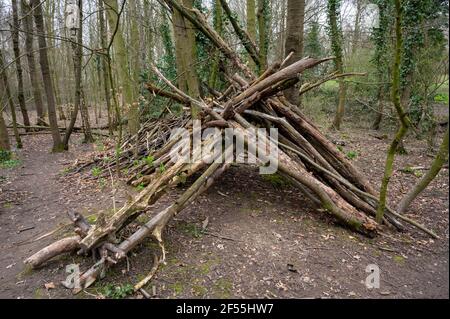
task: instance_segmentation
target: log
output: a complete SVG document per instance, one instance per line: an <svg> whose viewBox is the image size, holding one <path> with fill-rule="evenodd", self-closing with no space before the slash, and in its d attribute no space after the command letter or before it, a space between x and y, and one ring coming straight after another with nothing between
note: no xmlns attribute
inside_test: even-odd
<svg viewBox="0 0 450 319"><path fill-rule="evenodd" d="M126 254L142 242L147 238L152 235L160 242L162 242L162 231L169 221L178 213L182 210L192 201L209 188L213 183L229 166L229 164L222 165L218 163L213 163L194 183L191 187L187 190L172 204L157 214L148 222L119 245L120 254L115 254L109 263L107 258L103 255L102 259L84 273L80 278L80 284L85 290L98 279L100 275L111 263L113 264L124 258ZM83 289L76 289L72 292L76 294Z"/></svg>
<svg viewBox="0 0 450 319"><path fill-rule="evenodd" d="M328 58L320 59L306 58L296 62L289 66L275 73L252 86L251 86L240 94L228 102L225 106L225 110L222 117L226 120L231 118L233 115L234 107L243 101L263 91L267 88L280 82L298 77L298 74L304 71L317 65L330 60L334 58L330 57ZM247 108L240 108L238 113L241 113L253 104L249 104Z"/></svg>
<svg viewBox="0 0 450 319"><path fill-rule="evenodd" d="M79 236L74 236L72 237L64 238L46 247L24 261L25 264L31 265L34 270L42 266L44 263L53 258L64 253L72 252L79 249L81 237Z"/></svg>

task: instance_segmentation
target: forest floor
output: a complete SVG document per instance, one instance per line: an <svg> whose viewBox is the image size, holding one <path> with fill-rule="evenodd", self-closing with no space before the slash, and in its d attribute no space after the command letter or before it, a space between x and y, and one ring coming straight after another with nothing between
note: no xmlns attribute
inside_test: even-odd
<svg viewBox="0 0 450 319"><path fill-rule="evenodd" d="M449 193L448 169L444 169L426 191L414 202L408 215L435 231L441 237L437 241L413 229L400 233L387 229L375 239L369 239L342 228L323 214L318 214L307 199L285 182L260 176L256 168L235 165L210 189L172 221L165 233L167 260L146 289L157 298L449 298ZM159 247L150 239L135 250L127 260L110 269L105 279L75 297L59 284L68 275L65 271L66 265L74 263L85 269L91 265L90 257L84 260L75 255L62 256L50 262L42 269L33 271L23 266L23 260L58 237L65 236L71 227L62 228L58 233L37 242L30 241L68 222L66 211L73 210L88 215L111 211L113 205L110 181L93 179L90 171L68 177L66 168L76 160L103 146L99 143L91 145L82 144L80 135L74 135L70 153L50 154L51 135L24 136L24 149L17 152L20 163L15 168L0 168L0 298L86 298L117 297L111 287L137 283L151 270L154 253L159 253ZM388 139L377 139L372 132L359 128L347 128L331 137L344 143L343 149L374 184L379 185L382 176ZM406 167L429 166L432 160L426 153L426 141L410 137L406 144L409 154L397 157L390 189L390 203L396 203L417 180L419 174L401 172ZM376 265L380 268L381 284L380 289L367 289L365 285L367 265ZM116 206L120 207L135 190L121 184L116 199ZM187 184L169 193L156 208L171 200L184 189ZM148 217L142 216L137 222L144 223ZM209 223L205 232L202 227L207 219ZM131 298L140 298L135 293Z"/></svg>

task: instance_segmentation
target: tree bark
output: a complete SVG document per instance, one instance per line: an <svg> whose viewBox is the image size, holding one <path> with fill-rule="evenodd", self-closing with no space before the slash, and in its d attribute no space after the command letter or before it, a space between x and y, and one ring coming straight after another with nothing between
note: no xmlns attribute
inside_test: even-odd
<svg viewBox="0 0 450 319"><path fill-rule="evenodd" d="M247 26L247 33L252 41L255 43L256 41L256 5L255 0L246 0L246 4ZM252 70L256 70L256 66L255 62L251 59L249 59L249 63L250 67Z"/></svg>
<svg viewBox="0 0 450 319"><path fill-rule="evenodd" d="M32 13L31 9L26 0L21 0L21 9L23 17L24 28L25 32L25 47L27 59L30 78L30 81L32 85L32 89L33 97L37 114L37 118L36 125L40 126L45 125L44 114L44 107L40 85L41 81L38 75L37 68L33 51L33 30Z"/></svg>
<svg viewBox="0 0 450 319"><path fill-rule="evenodd" d="M18 133L16 114L14 102L12 98L9 84L7 72L7 68L5 68L5 62L2 48L0 48L0 70L2 71L1 75L2 85L4 91L4 95L2 91L2 96L6 97L7 102L10 107L10 110L12 118L14 135L16 140L16 145L18 149L22 148L22 143L19 132Z"/></svg>
<svg viewBox="0 0 450 319"><path fill-rule="evenodd" d="M339 19L340 7L341 5L340 0L329 0L328 3L328 19L330 31L331 45L333 53L335 57L335 68L338 73L344 73L343 56L343 51L342 47L343 41L342 30L340 25L338 21ZM332 124L333 129L340 130L345 111L346 95L346 85L343 79L339 79L339 84L338 103L336 111L334 120Z"/></svg>
<svg viewBox="0 0 450 319"><path fill-rule="evenodd" d="M82 122L84 130L84 142L89 143L94 141L91 130L88 112L83 97L82 72L82 46L83 40L82 36L83 32L82 23L82 11L83 5L82 0L78 0L78 5L80 12L79 14L78 29L74 30L67 30L70 32L75 32L70 35L73 37L72 50L72 55L75 78L74 107L74 109L72 113L70 122L64 137L64 148L68 151L70 138L73 131L78 115L79 111L81 111Z"/></svg>
<svg viewBox="0 0 450 319"><path fill-rule="evenodd" d="M196 71L196 65L197 57L196 53L195 34L191 22L184 18L181 12L175 8L173 8L173 23L175 39L175 43L177 67L178 84L180 89L191 96L197 98L200 96L199 83L198 77ZM191 114L194 119L198 118L201 110L194 106L191 106ZM181 1L185 8L189 9L193 8L193 0L184 0Z"/></svg>
<svg viewBox="0 0 450 319"><path fill-rule="evenodd" d="M270 7L269 6L269 0L258 0L258 11L257 15L259 36L259 62L260 60L259 73L261 74L267 69L268 57L267 58L268 52L268 26L270 25L270 21L268 21L269 11Z"/></svg>
<svg viewBox="0 0 450 319"><path fill-rule="evenodd" d="M109 78L107 62L107 58L101 55L101 67L102 79L105 97L105 102L107 107L108 123L109 133L112 137L113 133L113 125L112 114L113 112L111 102L111 98L109 84ZM98 0L99 12L98 11L99 21L99 31L100 29L99 35L101 47L104 51L106 49L107 43L106 44L107 35L105 21L105 16L104 9L103 0Z"/></svg>
<svg viewBox="0 0 450 319"><path fill-rule="evenodd" d="M47 47L44 29L44 23L42 13L42 6L40 0L31 0L31 6L32 6L35 23L38 36L40 63L44 86L47 98L48 112L49 121L52 132L53 144L52 152L60 152L64 150L64 145L62 142L58 127L56 111L55 99L48 57L47 52Z"/></svg>
<svg viewBox="0 0 450 319"><path fill-rule="evenodd" d="M303 55L304 45L304 27L305 5L305 0L288 0L287 13L287 25L285 45L285 53L287 57L292 51L293 53L292 57L288 60L287 65L291 64L301 59ZM294 86L284 91L284 93L287 99L294 105L299 106L300 101L300 97L297 86Z"/></svg>
<svg viewBox="0 0 450 319"><path fill-rule="evenodd" d="M217 33L221 36L223 35L223 25L222 18L223 12L220 0L214 0L214 28ZM219 68L220 56L220 52L216 49L213 62L212 64L210 76L208 82L209 87L213 89L215 88L219 77Z"/></svg>
<svg viewBox="0 0 450 319"><path fill-rule="evenodd" d="M38 252L34 255L25 260L24 263L31 265L34 270L40 267L47 261L54 257L67 252L71 252L79 248L79 243L81 239L79 236L72 236L74 237L69 237L58 241L47 247Z"/></svg>
<svg viewBox="0 0 450 319"><path fill-rule="evenodd" d="M392 98L398 118L399 118L400 126L392 142L388 151L386 162L384 175L380 189L380 198L377 211L377 222L380 224L384 216L389 182L392 175L395 156L397 150L403 138L406 134L410 125L410 121L407 114L405 112L401 102L400 89L400 66L401 60L403 39L402 34L402 17L401 0L395 0L395 7L396 17L395 28L396 40L395 47L394 64L392 74Z"/></svg>
<svg viewBox="0 0 450 319"><path fill-rule="evenodd" d="M119 20L119 8L116 0L103 0L107 16L108 22L111 32L116 31L113 43L114 52L116 59L119 82L121 85L125 103L127 108L131 107L133 102L133 80L128 69L129 63L128 56L121 24Z"/></svg>
<svg viewBox="0 0 450 319"><path fill-rule="evenodd" d="M12 33L13 48L15 60L16 70L18 85L18 93L17 91L18 100L22 115L24 125L29 127L30 122L26 106L24 94L23 75L22 67L20 58L19 35L19 26L18 11L17 0L12 0L12 4L13 24L11 33Z"/></svg>
<svg viewBox="0 0 450 319"><path fill-rule="evenodd" d="M128 128L131 135L135 135L139 130L140 125L139 118L139 110L138 97L140 93L140 88L139 84L140 80L140 69L141 67L139 51L140 53L140 46L139 31L137 21L139 12L137 6L137 1L129 1L131 17L130 18L130 41L131 55L130 53L131 61L130 66L132 79L134 84L133 97L133 102L130 107L128 114Z"/></svg>
<svg viewBox="0 0 450 319"><path fill-rule="evenodd" d="M355 54L358 46L359 45L361 29L361 20L363 8L363 1L366 1L364 0L355 0L356 8L354 30L351 51L352 49L352 54Z"/></svg>
<svg viewBox="0 0 450 319"><path fill-rule="evenodd" d="M10 151L11 147L10 148L10 144L8 132L5 121L3 115L3 110L0 110L0 151Z"/></svg>

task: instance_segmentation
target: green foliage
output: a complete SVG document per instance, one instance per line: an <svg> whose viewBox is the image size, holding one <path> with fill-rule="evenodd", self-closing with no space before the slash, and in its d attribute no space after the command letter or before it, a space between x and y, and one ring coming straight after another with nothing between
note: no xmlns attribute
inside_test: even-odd
<svg viewBox="0 0 450 319"><path fill-rule="evenodd" d="M0 150L0 162L4 162L9 160L11 159L13 154L12 153L11 151L4 150Z"/></svg>
<svg viewBox="0 0 450 319"><path fill-rule="evenodd" d="M21 161L15 158L15 154L10 151L2 150L0 150L0 168L3 169L11 169L16 167L20 165L21 163Z"/></svg>
<svg viewBox="0 0 450 319"><path fill-rule="evenodd" d="M162 162L159 167L159 171L160 173L164 173L166 170L166 168L164 164Z"/></svg>
<svg viewBox="0 0 450 319"><path fill-rule="evenodd" d="M131 284L127 284L120 286L116 286L112 284L107 284L101 291L102 295L107 298L114 299L122 299L134 293L134 289L132 285Z"/></svg>
<svg viewBox="0 0 450 319"><path fill-rule="evenodd" d="M448 72L448 70L440 70L435 67L439 66L445 57L446 42L444 34L448 24L447 20L448 16L448 1L428 0L411 0L407 1L403 1L403 20L402 27L404 35L401 69L401 86L404 91L408 86L411 92L409 114L411 118L412 124L416 126L420 124L423 131L428 131L433 125L434 117L432 108L428 107L430 102L434 102L435 96L429 94L431 87L436 81L436 74L443 72Z"/></svg>
<svg viewBox="0 0 450 319"><path fill-rule="evenodd" d="M171 34L170 28L169 21L165 13L163 22L160 27L160 31L162 38L163 45L166 53L162 57L162 61L160 61L159 66L164 74L169 80L174 81L177 77L175 57L175 50L172 39Z"/></svg>
<svg viewBox="0 0 450 319"><path fill-rule="evenodd" d="M142 191L145 189L145 185L142 183L140 184L136 187L137 191L141 192Z"/></svg>
<svg viewBox="0 0 450 319"><path fill-rule="evenodd" d="M154 157L150 155L146 157L145 156L144 160L146 164L150 167L152 167L155 159L154 158Z"/></svg>
<svg viewBox="0 0 450 319"><path fill-rule="evenodd" d="M423 176L423 172L422 174L421 170L413 168L413 167L408 166L402 169L401 168L401 172L405 173L406 174L411 174L419 178Z"/></svg>
<svg viewBox="0 0 450 319"><path fill-rule="evenodd" d="M355 151L350 151L346 153L346 157L351 160L356 159L358 155L359 154Z"/></svg>
<svg viewBox="0 0 450 319"><path fill-rule="evenodd" d="M327 0L327 8L328 22L327 31L331 40L331 47L333 54L335 57L335 64L337 70L339 67L339 63L343 58L342 46L343 40L342 30L339 21L340 14L341 0Z"/></svg>
<svg viewBox="0 0 450 319"><path fill-rule="evenodd" d="M94 167L91 172L92 174L92 176L97 177L99 177L102 173L102 169L98 167Z"/></svg>
<svg viewBox="0 0 450 319"><path fill-rule="evenodd" d="M435 95L434 100L436 103L449 104L449 95L444 93L440 93Z"/></svg>
<svg viewBox="0 0 450 319"><path fill-rule="evenodd" d="M305 56L317 57L316 58L322 57L324 49L321 43L320 38L320 26L318 22L319 21L314 21L310 23L310 27L307 31L305 39L305 46L304 48Z"/></svg>

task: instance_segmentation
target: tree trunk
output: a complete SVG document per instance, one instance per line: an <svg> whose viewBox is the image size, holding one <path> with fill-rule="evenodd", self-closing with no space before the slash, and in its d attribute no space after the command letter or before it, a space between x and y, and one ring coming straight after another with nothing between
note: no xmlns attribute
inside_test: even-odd
<svg viewBox="0 0 450 319"><path fill-rule="evenodd" d="M255 0L246 0L247 25L247 33L252 41L256 44L256 5ZM256 70L256 65L254 61L250 58L249 61L250 68L253 70Z"/></svg>
<svg viewBox="0 0 450 319"><path fill-rule="evenodd" d="M7 74L7 68L5 68L5 64L4 59L3 50L4 49L0 48L0 66L2 82L2 86L4 90L4 94L2 91L2 97L5 96L7 101L5 101L9 104L12 118L13 129L16 141L16 145L18 149L22 148L22 143L19 132L18 133L16 114L14 102L12 98Z"/></svg>
<svg viewBox="0 0 450 319"><path fill-rule="evenodd" d="M386 83L388 81L390 70L389 61L389 53L390 49L388 45L389 41L388 38L390 34L391 24L391 4L389 0L383 0L378 2L379 22L379 26L373 29L372 37L375 45L374 52L373 62L377 70L378 90L377 94L378 108L372 128L375 130L379 130L383 117L385 100L384 101L388 85Z"/></svg>
<svg viewBox="0 0 450 319"><path fill-rule="evenodd" d="M115 30L116 31L113 43L115 57L117 65L119 82L121 84L125 105L128 109L132 104L134 102L133 97L133 80L128 70L129 64L128 56L123 33L119 18L120 11L116 0L103 0L107 14L108 22L112 34Z"/></svg>
<svg viewBox="0 0 450 319"><path fill-rule="evenodd" d="M388 185L393 171L393 167L396 151L403 138L406 134L410 125L410 122L408 116L405 112L401 103L400 90L400 67L402 51L402 42L403 42L401 25L402 19L401 0L395 0L396 19L395 26L396 42L395 47L394 64L392 74L392 98L400 124L400 126L392 142L388 151L386 162L384 175L380 189L380 197L377 212L377 222L380 224L384 216L385 209L387 198Z"/></svg>
<svg viewBox="0 0 450 319"><path fill-rule="evenodd" d="M109 133L112 137L113 133L113 128L112 111L111 98L109 84L109 78L107 62L107 58L103 56L100 56L101 62L101 71L102 75L104 91L105 95L105 101L107 108L108 121ZM99 18L99 31L100 29L99 35L101 47L102 49L106 49L107 43L106 44L107 35L105 21L103 0L98 0L98 4L99 10L98 14Z"/></svg>
<svg viewBox="0 0 450 319"><path fill-rule="evenodd" d="M12 36L13 46L15 61L17 77L18 85L18 93L17 91L19 105L20 107L23 119L23 124L26 126L30 126L30 122L26 106L24 94L23 73L20 59L19 36L19 26L18 11L17 0L12 0L12 9L13 19Z"/></svg>
<svg viewBox="0 0 450 319"><path fill-rule="evenodd" d="M331 45L332 50L335 57L335 68L338 73L341 74L343 73L343 52L342 45L343 41L342 30L338 21L340 14L340 0L329 0L328 3L328 19L330 31ZM346 94L346 85L343 79L339 79L339 92L338 103L334 120L332 126L335 130L340 130L341 125L343 117L345 112Z"/></svg>
<svg viewBox="0 0 450 319"><path fill-rule="evenodd" d="M10 151L10 144L8 132L5 121L3 115L3 110L0 110L0 151Z"/></svg>
<svg viewBox="0 0 450 319"><path fill-rule="evenodd" d="M180 12L174 8L173 15L173 25L174 29L176 53L178 82L180 89L191 96L196 97L200 97L199 82L196 70L196 61L197 63L196 52L195 35L193 26L188 20L184 18ZM195 120L199 116L200 110L195 106L191 106L191 114ZM193 8L193 0L183 0L182 3L186 8Z"/></svg>
<svg viewBox="0 0 450 319"><path fill-rule="evenodd" d="M217 83L219 72L220 53L219 50L215 49L214 59L212 64L210 76L208 82L209 87L215 89ZM223 24L222 20L223 12L220 0L214 0L214 28L217 33L221 36L223 35Z"/></svg>
<svg viewBox="0 0 450 319"><path fill-rule="evenodd" d="M56 1L51 1L46 3L45 8L46 9L45 16L44 24L47 28L48 42L48 53L50 65L52 65L51 72L52 81L54 91L55 99L56 106L59 120L65 120L65 116L61 106L61 97L60 99L61 92L59 91L57 66L56 59L56 55L54 33L54 20L56 8Z"/></svg>
<svg viewBox="0 0 450 319"><path fill-rule="evenodd" d="M145 31L145 42L146 54L145 59L146 63L149 63L153 61L154 51L154 39L152 26L151 22L153 18L153 7L150 2L150 0L144 0L144 18L146 22L147 26L146 30Z"/></svg>
<svg viewBox="0 0 450 319"><path fill-rule="evenodd" d="M288 56L292 51L293 53L292 57L288 60L287 65L291 64L301 59L303 55L304 43L304 27L305 5L305 0L288 0L287 13L287 25L285 47L285 55ZM287 99L294 105L299 106L300 102L300 96L298 90L298 86L293 86L285 91L284 93Z"/></svg>
<svg viewBox="0 0 450 319"><path fill-rule="evenodd" d="M31 0L36 28L38 36L40 63L42 75L44 83L44 88L46 93L47 99L49 123L52 131L53 145L52 152L60 152L64 150L64 145L62 142L58 127L56 112L55 99L47 51L47 47L44 29L44 23L42 13L42 6L40 0Z"/></svg>
<svg viewBox="0 0 450 319"><path fill-rule="evenodd" d="M82 35L83 31L82 24L82 0L78 0L79 14L78 29L70 30L72 39L72 51L73 65L75 77L74 109L71 115L71 119L64 138L64 148L68 151L70 138L78 116L79 111L81 111L82 122L84 130L84 142L89 143L94 141L91 131L88 113L83 97L82 75L82 46L83 40Z"/></svg>
<svg viewBox="0 0 450 319"><path fill-rule="evenodd" d="M378 101L378 106L376 115L375 120L372 126L372 129L377 130L379 130L383 118L384 108L384 85L380 85L378 89L377 99Z"/></svg>
<svg viewBox="0 0 450 319"><path fill-rule="evenodd" d="M432 164L430 169L410 191L403 198L400 203L398 207L398 213L402 214L406 212L410 205L426 188L434 179L438 174L448 159L449 153L449 127L447 124L447 129L443 140L439 150Z"/></svg>
<svg viewBox="0 0 450 319"><path fill-rule="evenodd" d="M352 55L355 54L360 40L361 26L361 20L363 8L363 1L366 1L364 0L355 0L356 4L355 22L354 27L354 31L353 35L351 51L352 51Z"/></svg>
<svg viewBox="0 0 450 319"><path fill-rule="evenodd" d="M139 56L140 48L139 31L137 22L139 11L137 7L137 0L129 2L131 15L130 20L131 25L130 30L131 65L130 66L132 79L134 84L133 97L133 102L128 113L128 128L131 135L135 135L139 130L140 123L139 122L139 107L138 103L139 89L139 78L141 65L140 64L140 54Z"/></svg>
<svg viewBox="0 0 450 319"><path fill-rule="evenodd" d="M32 86L33 97L37 114L37 119L36 124L39 126L43 126L46 124L44 118L44 107L40 85L41 81L38 75L37 68L33 51L33 34L32 13L31 9L26 0L21 0L21 9L23 17L25 36L25 47L30 77L30 81Z"/></svg>
<svg viewBox="0 0 450 319"><path fill-rule="evenodd" d="M267 67L268 43L268 26L270 26L269 15L269 9L270 9L268 0L258 0L258 15L257 13L259 36L259 56L260 64L259 69L261 75L265 71Z"/></svg>

